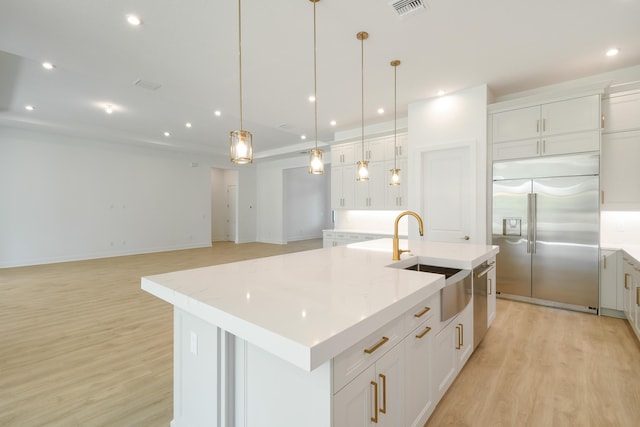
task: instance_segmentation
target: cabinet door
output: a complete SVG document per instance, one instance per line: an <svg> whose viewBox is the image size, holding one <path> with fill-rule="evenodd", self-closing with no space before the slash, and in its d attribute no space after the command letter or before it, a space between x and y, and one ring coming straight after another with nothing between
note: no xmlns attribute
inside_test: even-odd
<svg viewBox="0 0 640 427"><path fill-rule="evenodd" d="M592 131L590 132L585 132L569 134L565 135L551 136L543 138L541 144L541 155L555 155L573 153L596 151L600 150L600 131Z"/></svg>
<svg viewBox="0 0 640 427"><path fill-rule="evenodd" d="M404 346L400 344L395 347L379 359L376 363L376 380L378 384L378 425L382 426L395 427L404 425L404 418L405 386L404 382L405 370Z"/></svg>
<svg viewBox="0 0 640 427"><path fill-rule="evenodd" d="M510 142L494 143L492 147L494 161L501 160L535 157L540 155L540 139L530 139L528 140Z"/></svg>
<svg viewBox="0 0 640 427"><path fill-rule="evenodd" d="M408 143L408 135L405 133L396 135L395 145L394 142L394 138L392 135L385 144L386 148L385 160L393 160L395 155L396 159L397 158L407 159Z"/></svg>
<svg viewBox="0 0 640 427"><path fill-rule="evenodd" d="M603 135L601 158L601 184L603 209L640 210L640 171L640 131L633 131Z"/></svg>
<svg viewBox="0 0 640 427"><path fill-rule="evenodd" d="M542 105L541 114L542 117L541 128L542 135L547 135L600 129L600 99L599 95L592 95L583 97L550 103Z"/></svg>
<svg viewBox="0 0 640 427"><path fill-rule="evenodd" d="M492 138L493 142L500 142L513 140L530 139L539 136L540 132L540 106L534 106L525 108L517 109L493 114L492 121L492 125L493 133Z"/></svg>
<svg viewBox="0 0 640 427"><path fill-rule="evenodd" d="M629 260L625 259L623 270L623 283L624 287L623 300L623 308L625 315L628 320L632 321L633 309L633 300L634 280L633 282L634 274L634 269L632 265Z"/></svg>
<svg viewBox="0 0 640 427"><path fill-rule="evenodd" d="M377 414L374 414L374 395L380 391L376 381L375 365L372 365L334 395L334 427L348 427L371 426L375 425L372 419L376 419Z"/></svg>
<svg viewBox="0 0 640 427"><path fill-rule="evenodd" d="M456 343L456 347L458 360L457 365L457 371L459 371L464 365L473 352L473 304L471 301L467 306L458 316L456 323L457 332Z"/></svg>
<svg viewBox="0 0 640 427"><path fill-rule="evenodd" d="M456 349L457 337L456 320L451 322L436 335L433 354L433 399L437 402L445 393L453 381L456 375L457 358Z"/></svg>
<svg viewBox="0 0 640 427"><path fill-rule="evenodd" d="M350 165L355 163L354 148L354 144L347 144L345 145L339 145L331 148L331 161L333 165Z"/></svg>
<svg viewBox="0 0 640 427"><path fill-rule="evenodd" d="M600 269L600 308L616 309L620 310L622 308L618 308L617 293L617 272L616 251L608 250L601 250ZM621 303L620 307L623 308Z"/></svg>
<svg viewBox="0 0 640 427"><path fill-rule="evenodd" d="M385 159L385 155L386 147L389 142L388 138L385 139L375 140L365 143L365 159L371 162L384 161ZM391 143L393 141L391 138Z"/></svg>
<svg viewBox="0 0 640 427"><path fill-rule="evenodd" d="M604 118L604 132L615 132L632 130L636 129L640 129L640 91L635 93L613 94L609 98L602 101L602 111Z"/></svg>
<svg viewBox="0 0 640 427"><path fill-rule="evenodd" d="M385 205L385 186L384 162L371 162L369 165L369 180L362 182L355 182L355 208L360 209L384 209Z"/></svg>
<svg viewBox="0 0 640 427"><path fill-rule="evenodd" d="M410 333L404 340L405 348L405 411L406 425L413 427L423 427L434 408L432 371L433 335L428 322L423 322Z"/></svg>

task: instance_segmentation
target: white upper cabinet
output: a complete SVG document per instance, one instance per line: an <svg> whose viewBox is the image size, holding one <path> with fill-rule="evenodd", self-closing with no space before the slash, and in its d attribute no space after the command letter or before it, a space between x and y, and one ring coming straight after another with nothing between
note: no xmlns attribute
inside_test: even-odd
<svg viewBox="0 0 640 427"><path fill-rule="evenodd" d="M603 99L602 106L602 111L604 122L604 133L616 132L640 129L640 91L630 91L626 92L612 94L607 98Z"/></svg>
<svg viewBox="0 0 640 427"><path fill-rule="evenodd" d="M332 165L350 165L355 164L356 160L355 159L354 147L351 143L346 145L342 145L336 146L331 149L331 159Z"/></svg>
<svg viewBox="0 0 640 427"><path fill-rule="evenodd" d="M491 132L493 160L500 160L593 151L598 151L600 147L600 95L594 95L581 97L494 113L491 117Z"/></svg>
<svg viewBox="0 0 640 427"><path fill-rule="evenodd" d="M601 175L600 173L602 195L601 200L603 210L640 210L640 130L637 131L620 132L603 135L603 139L601 155Z"/></svg>

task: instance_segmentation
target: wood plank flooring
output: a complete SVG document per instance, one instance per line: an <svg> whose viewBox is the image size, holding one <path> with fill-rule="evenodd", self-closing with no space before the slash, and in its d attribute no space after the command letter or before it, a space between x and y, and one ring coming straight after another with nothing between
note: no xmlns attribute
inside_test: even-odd
<svg viewBox="0 0 640 427"><path fill-rule="evenodd" d="M212 248L198 249L8 269L0 269L0 427L62 426L116 426L167 427L172 418L173 319L170 305L140 290L140 276L317 248L321 246L320 239L286 245L214 243ZM497 320L433 414L427 426L640 426L640 346L625 321L508 301L499 299Z"/></svg>

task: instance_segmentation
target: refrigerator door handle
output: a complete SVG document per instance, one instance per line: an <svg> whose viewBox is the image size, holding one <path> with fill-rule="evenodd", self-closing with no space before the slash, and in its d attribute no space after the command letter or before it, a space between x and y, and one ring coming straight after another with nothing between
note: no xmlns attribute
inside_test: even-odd
<svg viewBox="0 0 640 427"><path fill-rule="evenodd" d="M532 239L532 253L535 254L537 247L537 193L532 193L532 227L533 232Z"/></svg>
<svg viewBox="0 0 640 427"><path fill-rule="evenodd" d="M531 199L532 195L531 193L527 193L527 254L531 253L531 229L532 225L531 218L531 206L532 202Z"/></svg>

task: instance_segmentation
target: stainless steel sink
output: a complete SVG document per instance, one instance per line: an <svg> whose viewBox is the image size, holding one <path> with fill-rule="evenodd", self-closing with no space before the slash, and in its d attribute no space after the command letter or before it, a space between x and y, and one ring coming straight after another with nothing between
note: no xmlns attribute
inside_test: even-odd
<svg viewBox="0 0 640 427"><path fill-rule="evenodd" d="M462 270L458 269L422 264L418 263L404 268L404 269L409 270L439 274L443 274L447 279L460 272Z"/></svg>

